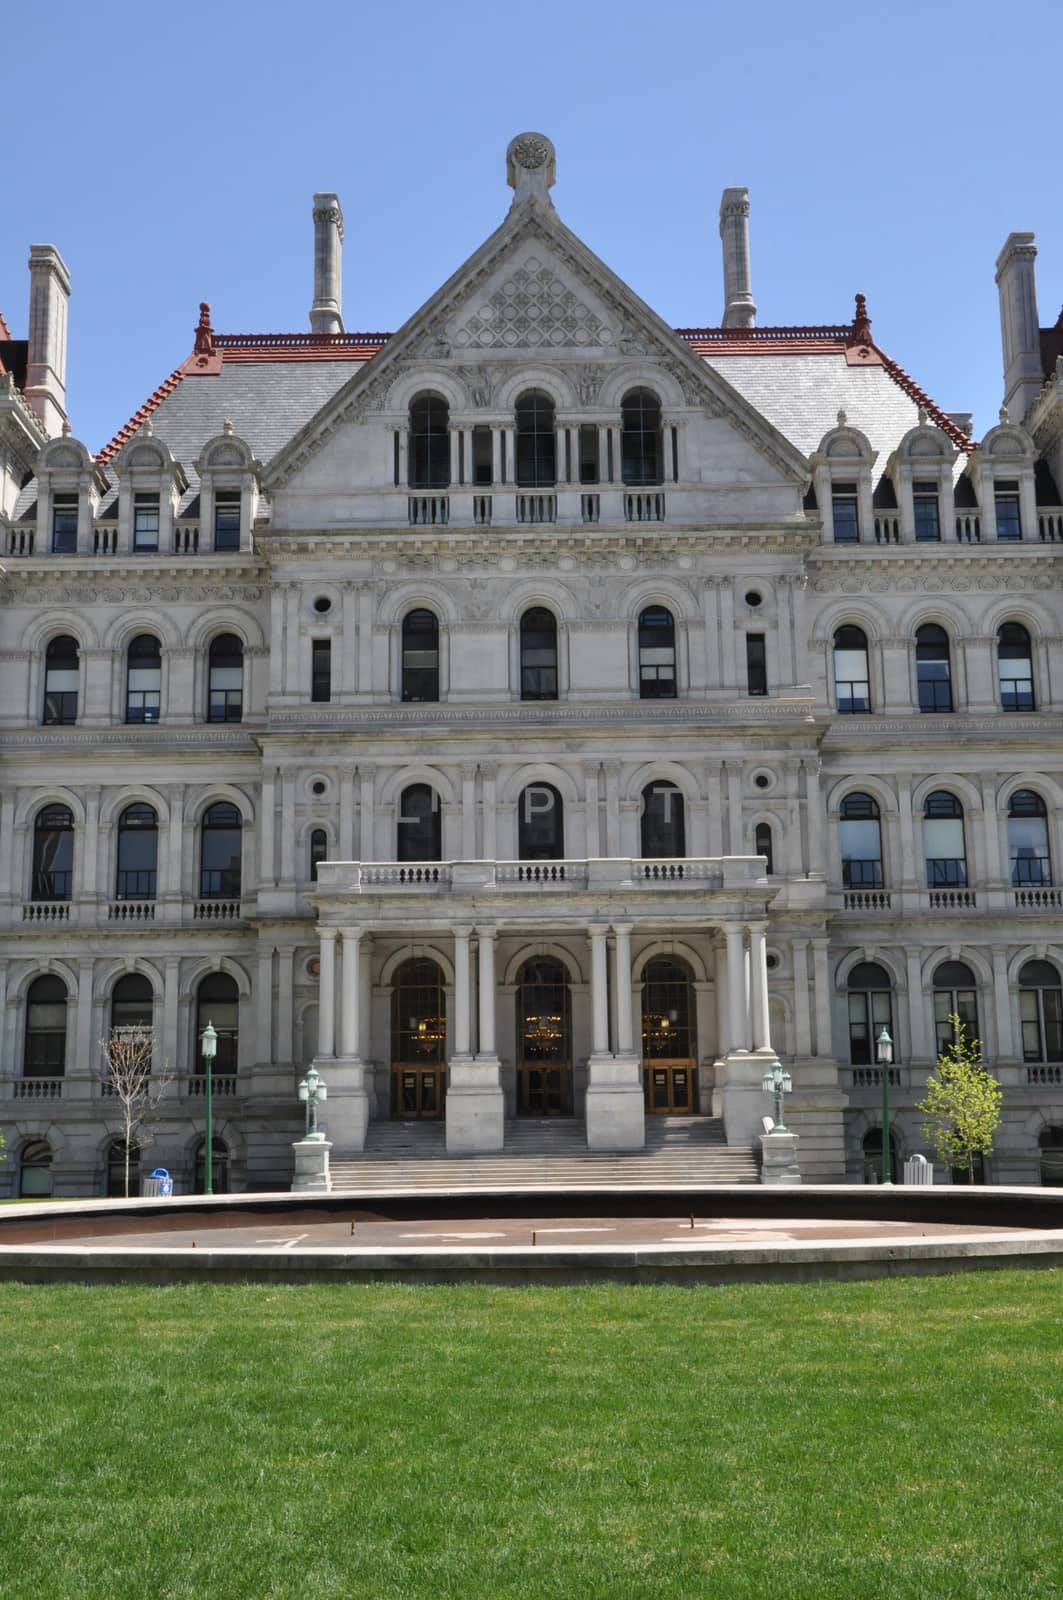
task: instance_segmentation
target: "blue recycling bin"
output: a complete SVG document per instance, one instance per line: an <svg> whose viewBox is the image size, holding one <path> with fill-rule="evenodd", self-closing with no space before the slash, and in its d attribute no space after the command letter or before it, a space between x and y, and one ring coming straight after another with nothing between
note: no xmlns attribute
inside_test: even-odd
<svg viewBox="0 0 1063 1600"><path fill-rule="evenodd" d="M144 1181L142 1193L144 1197L172 1198L173 1194L173 1180L167 1169L159 1167L153 1170Z"/></svg>

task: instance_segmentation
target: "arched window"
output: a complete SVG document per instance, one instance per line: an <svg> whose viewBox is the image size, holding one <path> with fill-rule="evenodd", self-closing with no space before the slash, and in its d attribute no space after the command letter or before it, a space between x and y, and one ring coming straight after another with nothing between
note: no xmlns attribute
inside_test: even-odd
<svg viewBox="0 0 1063 1600"><path fill-rule="evenodd" d="M869 794L855 793L846 796L841 803L839 828L843 884L845 888L866 888L881 887L883 882L880 814L877 802Z"/></svg>
<svg viewBox="0 0 1063 1600"><path fill-rule="evenodd" d="M928 888L961 887L967 885L967 865L966 861L963 806L957 797L946 791L935 791L926 797L924 808L923 837Z"/></svg>
<svg viewBox="0 0 1063 1600"><path fill-rule="evenodd" d="M328 850L327 833L322 829L315 829L310 833L309 848L309 877L312 882L318 881L318 864L327 858Z"/></svg>
<svg viewBox="0 0 1063 1600"><path fill-rule="evenodd" d="M25 1043L22 1075L27 1078L62 1076L65 1072L67 1009L67 990L62 978L50 973L34 980L27 992L25 1022Z"/></svg>
<svg viewBox="0 0 1063 1600"><path fill-rule="evenodd" d="M74 851L73 817L68 807L60 805L47 805L35 817L32 880L32 899L37 902L71 900Z"/></svg>
<svg viewBox="0 0 1063 1600"><path fill-rule="evenodd" d="M50 1197L53 1191L52 1172L52 1150L46 1141L28 1141L21 1149L19 1161L19 1195L23 1198L35 1198Z"/></svg>
<svg viewBox="0 0 1063 1600"><path fill-rule="evenodd" d="M773 836L773 830L770 824L765 821L756 825L754 839L754 854L766 857L766 872L769 876L774 873Z"/></svg>
<svg viewBox="0 0 1063 1600"><path fill-rule="evenodd" d="M533 783L522 791L518 804L518 854L521 861L555 860L564 858L563 802L556 788L544 783Z"/></svg>
<svg viewBox="0 0 1063 1600"><path fill-rule="evenodd" d="M671 612L662 606L651 606L642 611L638 620L639 687L640 698L674 698L676 694L676 670L675 625Z"/></svg>
<svg viewBox="0 0 1063 1600"><path fill-rule="evenodd" d="M238 807L229 802L217 802L205 812L201 826L200 898L238 899L241 893L242 820Z"/></svg>
<svg viewBox="0 0 1063 1600"><path fill-rule="evenodd" d="M918 701L920 711L926 713L952 712L953 708L949 639L944 629L937 625L927 623L916 631L916 654Z"/></svg>
<svg viewBox="0 0 1063 1600"><path fill-rule="evenodd" d="M208 660L208 721L238 723L242 720L243 697L243 647L239 638L232 634L223 634L214 638L210 644Z"/></svg>
<svg viewBox="0 0 1063 1600"><path fill-rule="evenodd" d="M675 957L661 956L647 962L642 973L642 1049L644 1064L644 1087L646 1110L654 1114L689 1114L695 1110L694 1100L697 1050L692 974L687 962Z"/></svg>
<svg viewBox="0 0 1063 1600"><path fill-rule="evenodd" d="M545 607L533 607L522 614L520 621L520 653L521 699L525 701L554 700L558 699L558 677L557 624L553 613Z"/></svg>
<svg viewBox="0 0 1063 1600"><path fill-rule="evenodd" d="M936 1037L936 1052L939 1056L954 1042L955 1033L951 1017L958 1016L966 1031L966 1040L968 1044L978 1039L977 986L975 977L968 964L958 961L945 961L937 967L933 976L933 1001Z"/></svg>
<svg viewBox="0 0 1063 1600"><path fill-rule="evenodd" d="M134 638L128 647L127 666L126 722L130 724L155 723L159 720L161 697L161 648L159 640L151 635L143 634Z"/></svg>
<svg viewBox="0 0 1063 1600"><path fill-rule="evenodd" d="M854 625L846 625L835 631L833 642L835 701L838 714L863 714L871 711L867 638L862 629Z"/></svg>
<svg viewBox="0 0 1063 1600"><path fill-rule="evenodd" d="M661 407L657 396L644 387L628 391L621 402L621 457L622 483L632 486L657 485L663 483L663 461Z"/></svg>
<svg viewBox="0 0 1063 1600"><path fill-rule="evenodd" d="M116 888L116 900L152 900L156 897L158 833L157 814L151 806L143 803L136 803L125 808L119 817L118 834Z"/></svg>
<svg viewBox="0 0 1063 1600"><path fill-rule="evenodd" d="M546 393L532 390L520 396L515 408L516 442L516 480L519 487L542 488L555 486L556 480L556 436L554 403Z"/></svg>
<svg viewBox="0 0 1063 1600"><path fill-rule="evenodd" d="M153 1012L154 1000L152 985L147 976L137 973L129 973L117 980L112 991L111 1004L110 1031L122 1033L128 1030L139 1033L149 1032L153 1029L154 1016Z"/></svg>
<svg viewBox="0 0 1063 1600"><path fill-rule="evenodd" d="M865 1134L862 1145L863 1159L863 1183L868 1184L882 1183L883 1174L883 1136L881 1127L873 1127ZM891 1182L898 1183L900 1176L900 1167L899 1154L891 1127L890 1156L890 1174Z"/></svg>
<svg viewBox="0 0 1063 1600"><path fill-rule="evenodd" d="M521 1114L543 1116L571 1114L572 1105L572 1048L569 980L565 966L554 958L542 956L525 961L518 974L516 1004L518 1110Z"/></svg>
<svg viewBox="0 0 1063 1600"><path fill-rule="evenodd" d="M428 784L413 784L403 790L400 799L397 835L397 860L401 862L434 862L442 860L441 808L436 792Z"/></svg>
<svg viewBox="0 0 1063 1600"><path fill-rule="evenodd" d="M1017 887L1032 887L1051 886L1053 881L1045 801L1036 792L1024 789L1014 792L1010 798L1007 825L1011 884Z"/></svg>
<svg viewBox="0 0 1063 1600"><path fill-rule="evenodd" d="M674 784L661 780L656 780L645 787L641 796L641 854L643 858L678 858L686 855L684 796Z"/></svg>
<svg viewBox="0 0 1063 1600"><path fill-rule="evenodd" d="M108 1145L106 1191L108 1197L138 1196L140 1189L140 1147L133 1141L129 1147L128 1190L126 1186L126 1144L124 1138L116 1138Z"/></svg>
<svg viewBox="0 0 1063 1600"><path fill-rule="evenodd" d="M429 958L410 958L401 964L393 978L391 1016L392 1116L398 1118L437 1118L443 1114L446 1052L446 1006L443 974L437 963Z"/></svg>
<svg viewBox="0 0 1063 1600"><path fill-rule="evenodd" d="M215 1135L212 1141L212 1191L214 1195L229 1192L229 1150L225 1141ZM206 1165L205 1161L206 1139L200 1139L195 1147L194 1164L193 1193L202 1194L206 1192Z"/></svg>
<svg viewBox="0 0 1063 1600"><path fill-rule="evenodd" d="M439 698L439 636L438 621L434 613L424 607L407 612L402 624L402 701L409 703L437 702Z"/></svg>
<svg viewBox="0 0 1063 1600"><path fill-rule="evenodd" d="M410 489L429 490L447 488L451 482L450 461L449 405L443 397L434 393L424 393L415 397L409 408L409 431L408 480Z"/></svg>
<svg viewBox="0 0 1063 1600"><path fill-rule="evenodd" d="M1031 639L1027 629L1018 623L1007 622L998 629L997 648L998 680L1002 709L1006 711L1030 711L1035 709Z"/></svg>
<svg viewBox="0 0 1063 1600"><path fill-rule="evenodd" d="M48 643L45 654L45 691L42 722L46 725L71 725L76 723L78 715L79 677L79 649L77 641L68 634L53 639Z"/></svg>
<svg viewBox="0 0 1063 1600"><path fill-rule="evenodd" d="M1043 1187L1063 1187L1063 1126L1049 1124L1042 1129L1038 1140L1040 1155L1040 1180Z"/></svg>
<svg viewBox="0 0 1063 1600"><path fill-rule="evenodd" d="M212 1024L218 1036L212 1074L233 1075L238 1071L239 991L235 979L225 972L214 972L204 977L199 983L196 996L196 1024L192 1047L193 1061L192 1074L202 1075L205 1071L200 1041L208 1022Z"/></svg>
<svg viewBox="0 0 1063 1600"><path fill-rule="evenodd" d="M853 1065L876 1065L876 1042L884 1026L893 1035L890 977L881 964L870 962L857 963L850 973L847 986L848 998L850 1061Z"/></svg>
<svg viewBox="0 0 1063 1600"><path fill-rule="evenodd" d="M1019 974L1019 994L1023 1052L1024 1061L1030 1063L1063 1061L1063 994L1059 972L1053 964L1043 959L1026 962Z"/></svg>

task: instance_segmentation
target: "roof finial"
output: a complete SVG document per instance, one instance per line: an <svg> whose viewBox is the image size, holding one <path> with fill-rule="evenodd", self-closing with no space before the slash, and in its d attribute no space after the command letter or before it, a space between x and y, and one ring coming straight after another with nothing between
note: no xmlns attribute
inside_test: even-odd
<svg viewBox="0 0 1063 1600"><path fill-rule="evenodd" d="M198 354L214 355L215 351L213 330L210 319L210 305L206 302L201 302L199 319L195 334L194 352Z"/></svg>
<svg viewBox="0 0 1063 1600"><path fill-rule="evenodd" d="M870 345L874 343L871 332L871 321L867 312L866 296L862 293L856 293L855 298L855 313L852 326L851 343L859 345Z"/></svg>
<svg viewBox="0 0 1063 1600"><path fill-rule="evenodd" d="M836 419L837 427L841 429L847 427L848 422L847 415L844 409L839 409Z"/></svg>
<svg viewBox="0 0 1063 1600"><path fill-rule="evenodd" d="M925 407L920 405L917 410L917 419L919 426L926 426L928 423L928 413Z"/></svg>
<svg viewBox="0 0 1063 1600"><path fill-rule="evenodd" d="M231 418L226 417L223 422L223 431L225 435L230 436L234 434L234 426Z"/></svg>
<svg viewBox="0 0 1063 1600"><path fill-rule="evenodd" d="M1010 421L1009 411L1007 405L1001 405L999 412L999 423L1002 425L1008 425Z"/></svg>
<svg viewBox="0 0 1063 1600"><path fill-rule="evenodd" d="M71 433L71 425L68 417L64 417L62 422L61 431L63 438L70 437Z"/></svg>
<svg viewBox="0 0 1063 1600"><path fill-rule="evenodd" d="M528 132L515 137L508 146L506 156L507 183L515 190L513 208L527 199L535 199L552 208L549 191L556 181L556 154L552 142L542 133Z"/></svg>
<svg viewBox="0 0 1063 1600"><path fill-rule="evenodd" d="M154 426L152 418L149 416L145 421L142 427L142 433L147 437L152 437L154 433Z"/></svg>

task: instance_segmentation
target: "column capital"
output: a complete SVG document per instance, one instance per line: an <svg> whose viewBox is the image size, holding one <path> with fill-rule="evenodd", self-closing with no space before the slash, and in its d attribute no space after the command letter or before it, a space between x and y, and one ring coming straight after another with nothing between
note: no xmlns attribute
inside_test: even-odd
<svg viewBox="0 0 1063 1600"><path fill-rule="evenodd" d="M451 931L454 937L468 939L472 936L474 930L473 925L458 924L452 926Z"/></svg>
<svg viewBox="0 0 1063 1600"><path fill-rule="evenodd" d="M319 928L319 937L322 942L330 942L335 940L341 930L337 928Z"/></svg>
<svg viewBox="0 0 1063 1600"><path fill-rule="evenodd" d="M613 934L619 936L629 936L633 930L633 923L613 923L612 928Z"/></svg>
<svg viewBox="0 0 1063 1600"><path fill-rule="evenodd" d="M486 940L494 940L498 935L498 928L494 925L481 925L477 924L475 930L477 936L481 941Z"/></svg>
<svg viewBox="0 0 1063 1600"><path fill-rule="evenodd" d="M768 926L768 922L766 918L761 919L749 920L746 925L750 934L754 935L766 936Z"/></svg>

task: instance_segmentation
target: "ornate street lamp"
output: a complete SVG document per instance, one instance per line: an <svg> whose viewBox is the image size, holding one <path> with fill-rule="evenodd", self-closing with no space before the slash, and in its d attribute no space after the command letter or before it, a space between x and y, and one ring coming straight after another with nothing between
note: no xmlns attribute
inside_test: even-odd
<svg viewBox="0 0 1063 1600"><path fill-rule="evenodd" d="M877 1040L876 1051L880 1070L882 1089L882 1185L892 1185L892 1170L890 1138L889 1079L894 1056L893 1041L887 1029L884 1025Z"/></svg>
<svg viewBox="0 0 1063 1600"><path fill-rule="evenodd" d="M782 1067L776 1058L762 1077L762 1086L765 1092L773 1094L774 1100L774 1124L771 1134L785 1134L789 1132L783 1122L783 1096L792 1091L792 1075Z"/></svg>
<svg viewBox="0 0 1063 1600"><path fill-rule="evenodd" d="M212 1078L213 1064L217 1049L217 1033L209 1019L200 1036L200 1049L204 1064L206 1080L205 1087L206 1134L204 1166L205 1170L205 1193L209 1196L213 1196L213 1133Z"/></svg>
<svg viewBox="0 0 1063 1600"><path fill-rule="evenodd" d="M306 1139L320 1141L326 1136L317 1129L317 1103L327 1100L327 1087L312 1063L304 1079L298 1085L299 1100L306 1104Z"/></svg>

